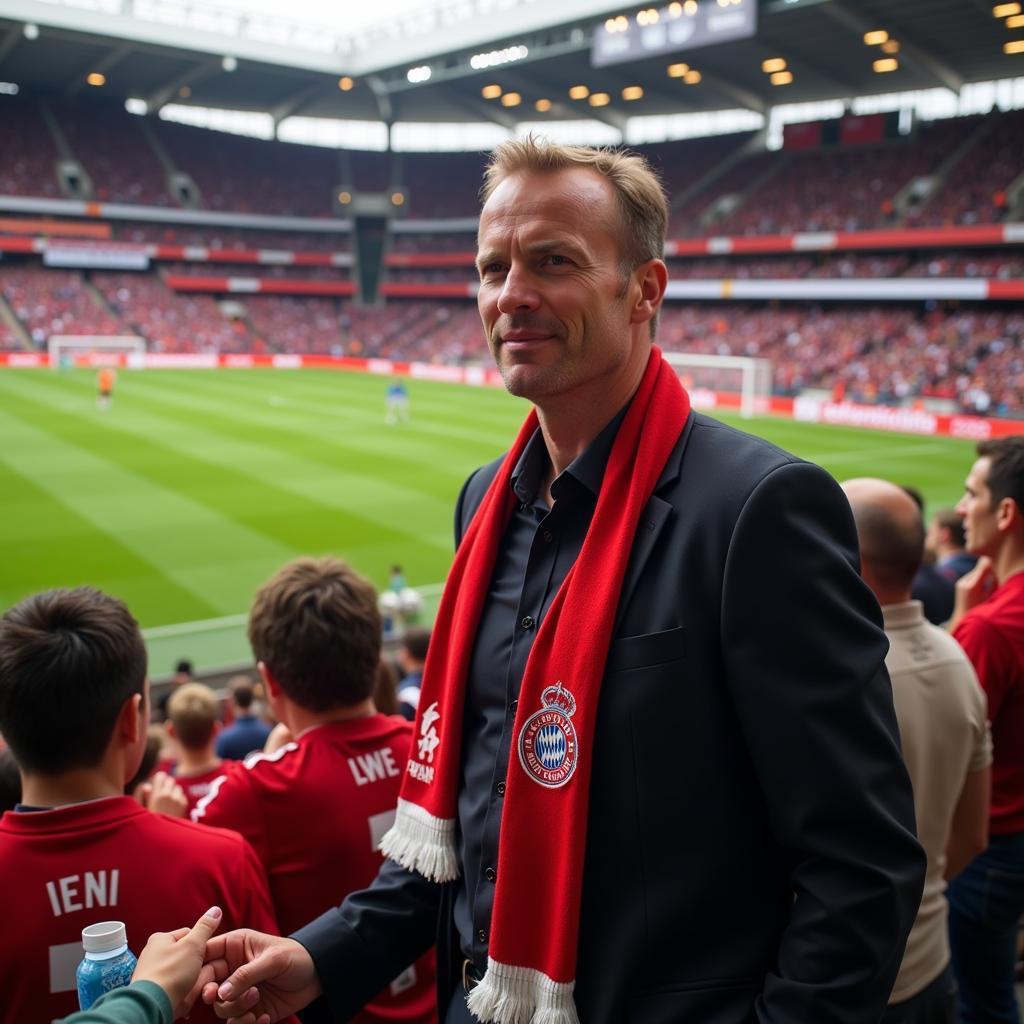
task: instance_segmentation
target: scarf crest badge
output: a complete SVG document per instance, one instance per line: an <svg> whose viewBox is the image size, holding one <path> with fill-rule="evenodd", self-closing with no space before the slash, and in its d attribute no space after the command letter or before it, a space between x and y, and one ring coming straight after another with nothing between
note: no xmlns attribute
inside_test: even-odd
<svg viewBox="0 0 1024 1024"><path fill-rule="evenodd" d="M559 788L568 783L575 771L579 760L579 746L575 727L571 719L576 710L576 699L560 680L557 685L546 687L541 693L541 709L530 716L523 725L518 738L518 752L520 763L529 778L547 788Z"/></svg>

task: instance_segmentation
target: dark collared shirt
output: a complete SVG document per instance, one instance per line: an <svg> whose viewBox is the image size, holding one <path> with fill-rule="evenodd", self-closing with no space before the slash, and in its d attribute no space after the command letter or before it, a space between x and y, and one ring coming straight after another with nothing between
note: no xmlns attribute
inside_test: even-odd
<svg viewBox="0 0 1024 1024"><path fill-rule="evenodd" d="M521 680L536 633L560 585L578 555L591 520L610 451L625 411L621 411L551 485L553 504L549 509L542 492L551 464L539 429L528 443L510 480L517 502L501 546L482 613L469 671L464 721L462 774L458 802L458 849L462 870L453 913L462 951L481 970L486 966L498 855L498 843L507 772Z"/></svg>

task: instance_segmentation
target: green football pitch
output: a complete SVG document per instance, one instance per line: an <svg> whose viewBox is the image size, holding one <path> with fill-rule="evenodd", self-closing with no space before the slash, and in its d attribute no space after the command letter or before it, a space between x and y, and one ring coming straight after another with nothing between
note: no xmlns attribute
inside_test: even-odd
<svg viewBox="0 0 1024 1024"><path fill-rule="evenodd" d="M382 586L393 563L401 565L410 584L424 590L430 611L451 560L453 503L466 474L505 449L528 407L498 390L410 380L411 423L385 426L383 378L332 371L239 370L121 372L112 410L97 410L93 372L0 371L0 609L41 588L92 584L124 599L145 629L154 678L165 677L179 657L191 657L200 670L242 663L248 656L243 623L254 589L280 565L298 554L337 553ZM973 456L971 443L759 418L740 425L843 477L878 475L920 488L931 508L955 503Z"/></svg>

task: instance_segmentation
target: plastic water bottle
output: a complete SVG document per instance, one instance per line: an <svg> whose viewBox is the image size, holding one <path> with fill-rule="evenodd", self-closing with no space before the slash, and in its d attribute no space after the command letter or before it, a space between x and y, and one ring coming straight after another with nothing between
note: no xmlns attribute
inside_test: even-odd
<svg viewBox="0 0 1024 1024"><path fill-rule="evenodd" d="M105 993L129 984L137 962L136 957L128 950L125 925L121 922L109 921L88 926L82 930L82 940L85 956L78 966L76 975L79 1004L82 1010L88 1009Z"/></svg>

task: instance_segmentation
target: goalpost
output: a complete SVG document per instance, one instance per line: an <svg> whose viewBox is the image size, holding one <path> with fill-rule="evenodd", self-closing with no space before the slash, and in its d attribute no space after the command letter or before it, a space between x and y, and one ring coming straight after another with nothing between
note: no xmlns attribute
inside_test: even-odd
<svg viewBox="0 0 1024 1024"><path fill-rule="evenodd" d="M691 393L698 391L739 393L740 397L740 414L745 418L768 413L772 386L772 365L770 360L750 357L664 352L664 357L673 367Z"/></svg>
<svg viewBox="0 0 1024 1024"><path fill-rule="evenodd" d="M108 365L123 365L132 368L143 368L146 349L145 339L136 336L51 335L48 340L48 355L50 368L56 370L66 366L85 365L91 366Z"/></svg>

